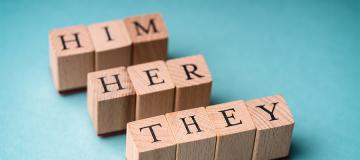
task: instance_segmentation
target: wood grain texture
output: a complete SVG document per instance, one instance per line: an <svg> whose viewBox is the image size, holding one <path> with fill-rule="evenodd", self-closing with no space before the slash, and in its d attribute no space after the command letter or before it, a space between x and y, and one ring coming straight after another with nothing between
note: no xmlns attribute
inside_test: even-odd
<svg viewBox="0 0 360 160"><path fill-rule="evenodd" d="M124 20L131 39L133 44L132 55L133 53L133 64L138 64L152 61L157 60L167 60L168 40L168 33L163 18L157 13L154 14L148 14L146 15L129 17Z"/></svg>
<svg viewBox="0 0 360 160"><path fill-rule="evenodd" d="M126 129L126 123L134 120L135 114L135 91L133 87L125 67L120 67L111 69L94 72L88 74L88 86L87 90L88 110L91 118L93 122L95 128L98 135L119 131ZM118 84L115 76L117 76L120 83Z"/></svg>
<svg viewBox="0 0 360 160"><path fill-rule="evenodd" d="M129 160L175 160L176 148L176 144L172 133L170 129L167 121L164 115L160 115L162 116L158 116L141 120L131 122L127 124L126 143L126 159ZM153 136L148 126L152 126Z"/></svg>
<svg viewBox="0 0 360 160"><path fill-rule="evenodd" d="M215 129L210 120L204 107L197 108L175 112L166 114L167 121L168 121L176 142L177 143L176 160L209 160L214 158L215 149L216 141L216 134ZM187 124L198 124L198 128L194 125L188 125L189 133L185 126L184 122Z"/></svg>
<svg viewBox="0 0 360 160"><path fill-rule="evenodd" d="M89 26L89 31L94 44L95 50L95 70L99 70L122 66L128 66L132 64L131 41L123 20L116 20L94 24Z"/></svg>
<svg viewBox="0 0 360 160"><path fill-rule="evenodd" d="M216 130L217 135L217 139L215 156L215 160L250 160L252 156L256 129L246 106L244 102L240 100L206 107L207 112L210 119L214 125Z"/></svg>
<svg viewBox="0 0 360 160"><path fill-rule="evenodd" d="M52 77L54 82L55 87L59 92L63 92L86 87L86 83L87 73L94 71L94 49L87 27L83 25L78 25L80 26L75 26L57 29L50 31L49 36L49 50L50 65L52 73ZM77 35L79 44L75 40ZM63 41L65 41L65 46L63 45Z"/></svg>
<svg viewBox="0 0 360 160"><path fill-rule="evenodd" d="M167 66L172 79L176 87L175 105L175 111L199 107L208 105L210 100L211 95L212 77L205 60L202 55L197 55L169 60L167 62Z"/></svg>
<svg viewBox="0 0 360 160"><path fill-rule="evenodd" d="M293 128L294 126L294 119L285 100L282 96L277 95L275 96L266 97L253 100L246 101L247 106L254 123L257 129L253 154L253 159L272 159L284 157L288 155L290 147ZM268 112L264 111L267 110Z"/></svg>
<svg viewBox="0 0 360 160"><path fill-rule="evenodd" d="M136 98L136 120L150 117L164 114L173 111L174 97L175 91L175 87L171 80L170 76L164 61L156 61L128 67L128 72L129 74L137 95ZM147 75L150 74L151 78ZM151 80L153 83L152 85Z"/></svg>

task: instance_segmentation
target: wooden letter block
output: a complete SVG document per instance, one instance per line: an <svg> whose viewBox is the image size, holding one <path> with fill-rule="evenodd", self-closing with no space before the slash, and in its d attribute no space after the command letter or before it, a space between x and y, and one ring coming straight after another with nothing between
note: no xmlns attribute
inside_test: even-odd
<svg viewBox="0 0 360 160"><path fill-rule="evenodd" d="M168 35L166 27L164 22L160 14L148 14L148 15L129 17L125 19L125 24L129 32L133 45L133 64L137 64L157 60L166 60L167 58L168 39Z"/></svg>
<svg viewBox="0 0 360 160"><path fill-rule="evenodd" d="M245 104L244 101L236 101L210 106L206 108L210 119L214 125L216 129L217 136L217 140L215 156L215 160L250 160L252 156L256 129L251 117Z"/></svg>
<svg viewBox="0 0 360 160"><path fill-rule="evenodd" d="M137 95L136 100L136 120L150 117L164 114L173 111L174 97L175 91L175 87L171 80L166 66L164 61L156 61L128 67L128 72L129 74Z"/></svg>
<svg viewBox="0 0 360 160"><path fill-rule="evenodd" d="M87 73L94 71L94 48L88 30L86 26L80 25L81 26L76 26L59 29L52 30L49 34L50 56L50 65L52 73L53 80L56 88L59 92L62 92L86 87L87 79Z"/></svg>
<svg viewBox="0 0 360 160"><path fill-rule="evenodd" d="M212 79L206 63L204 57L201 55L193 56L175 59L169 60L167 62L168 69L170 73L172 80L176 87L175 107L175 111L193 108L197 107L206 106L209 104L211 93Z"/></svg>
<svg viewBox="0 0 360 160"><path fill-rule="evenodd" d="M167 121L164 115L159 116L136 121L127 124L126 143L126 159L129 160L175 160L176 148L176 144L174 140L173 134L172 134Z"/></svg>
<svg viewBox="0 0 360 160"><path fill-rule="evenodd" d="M216 134L215 129L210 120L204 107L199 107L201 108L196 108L187 110L170 113L165 115L169 123L171 129L174 135L175 140L177 144L177 160L210 160L214 158L215 149L216 141Z"/></svg>
<svg viewBox="0 0 360 160"><path fill-rule="evenodd" d="M257 129L254 147L253 155L253 159L272 159L284 157L288 155L290 147L293 128L294 126L294 119L292 114L289 109L287 104L282 96L277 95L253 100L246 101L247 106L254 123Z"/></svg>
<svg viewBox="0 0 360 160"><path fill-rule="evenodd" d="M132 61L131 50L131 41L124 23L122 20L117 20L95 24L89 26L89 31L94 44L95 50L95 70L99 70L112 68L122 66L126 66L131 65Z"/></svg>
<svg viewBox="0 0 360 160"><path fill-rule="evenodd" d="M87 91L88 109L89 113L92 120L95 128L98 135L119 131L126 129L127 122L134 120L135 112L135 91L132 85L129 77L125 67L119 67L111 69L94 72L88 74L88 93Z"/></svg>

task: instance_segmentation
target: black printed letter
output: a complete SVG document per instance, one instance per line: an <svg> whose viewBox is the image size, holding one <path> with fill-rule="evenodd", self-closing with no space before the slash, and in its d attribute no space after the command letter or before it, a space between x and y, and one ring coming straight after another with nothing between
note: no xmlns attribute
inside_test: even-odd
<svg viewBox="0 0 360 160"><path fill-rule="evenodd" d="M151 143L154 143L162 140L157 139L157 138L153 129L153 127L158 126L162 127L163 126L159 123L157 124L156 124L144 127L140 128L140 131L141 133L142 129L149 128L151 134L153 138L153 142Z"/></svg>
<svg viewBox="0 0 360 160"><path fill-rule="evenodd" d="M61 40L63 46L63 50L69 49L68 48L68 46L67 48L66 43L70 42L74 42L74 40L77 44L77 48L78 48L82 47L80 43L78 35L80 33L75 33L73 34L75 38L76 39L70 40L65 40L64 37L66 35L61 35L59 36Z"/></svg>
<svg viewBox="0 0 360 160"><path fill-rule="evenodd" d="M112 41L113 40L111 36L110 37L110 33L109 30L107 26L105 26L104 29L106 33L108 40L108 41Z"/></svg>
<svg viewBox="0 0 360 160"><path fill-rule="evenodd" d="M142 25L135 21L135 22L132 23L136 26L135 27L137 32L138 37L139 36L141 35L141 31L147 33L145 34L149 34L149 33L152 28L154 33L158 32L158 31L154 22L154 19L150 19L147 28L143 27Z"/></svg>
<svg viewBox="0 0 360 160"><path fill-rule="evenodd" d="M194 78L191 77L191 73L192 74L198 77L199 78L205 77L202 75L200 75L194 72L197 70L197 66L194 64L185 64L183 65L182 66L187 76L187 80L190 80ZM192 67L192 68L191 72L188 67Z"/></svg>
<svg viewBox="0 0 360 160"><path fill-rule="evenodd" d="M117 82L111 83L107 83L107 85L104 79L106 77L100 77L99 79L101 80L104 90L104 92L102 93L110 92L107 88L108 85L117 84L118 86L118 90L124 89L121 84L118 76L120 75L118 74L114 75L113 75L116 81Z"/></svg>
<svg viewBox="0 0 360 160"><path fill-rule="evenodd" d="M157 68L153 69L152 69L144 71L144 73L145 71L147 75L150 82L149 86L157 84L160 84L166 82L164 80L156 82L152 81L155 80L152 78L157 78L158 79L159 78L157 74L156 73L154 74L149 73L152 71L159 71L159 69Z"/></svg>
<svg viewBox="0 0 360 160"><path fill-rule="evenodd" d="M240 122L233 124L230 122L229 118L235 119L234 115L232 113L229 117L226 113L227 111L231 111L235 112L234 108L230 108L232 109L229 109L218 111L221 112L227 124L226 128L227 127L238 125L243 123L242 122L240 119Z"/></svg>
<svg viewBox="0 0 360 160"><path fill-rule="evenodd" d="M192 134L192 133L189 128L190 125L195 125L198 131L196 132L202 132L202 131L199 126L194 117L195 116L190 116L193 122L194 123L187 124L185 120L185 116L184 118L180 118L182 121L187 131L187 134Z"/></svg>
<svg viewBox="0 0 360 160"><path fill-rule="evenodd" d="M272 118L268 121L278 120L279 119L274 116L274 111L276 107L276 105L279 103L277 102L274 103L272 103L273 105L272 111L271 112L265 108L265 105L255 106L259 108L260 108L270 115L271 117Z"/></svg>

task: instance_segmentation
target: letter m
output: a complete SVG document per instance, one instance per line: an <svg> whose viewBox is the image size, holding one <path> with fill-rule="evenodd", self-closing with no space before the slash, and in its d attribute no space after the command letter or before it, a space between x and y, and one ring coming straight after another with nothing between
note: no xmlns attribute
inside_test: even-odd
<svg viewBox="0 0 360 160"><path fill-rule="evenodd" d="M143 34L141 33L149 34L152 30L152 32L156 33L158 32L158 28L157 30L154 20L155 19L150 19L148 23L147 27L145 27L139 23L140 22L134 21L133 23L135 26L136 32L137 30L137 35L140 36Z"/></svg>

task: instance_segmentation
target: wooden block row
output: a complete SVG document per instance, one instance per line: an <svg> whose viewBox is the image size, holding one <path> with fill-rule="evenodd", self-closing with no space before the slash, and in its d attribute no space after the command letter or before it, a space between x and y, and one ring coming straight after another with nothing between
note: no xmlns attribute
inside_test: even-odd
<svg viewBox="0 0 360 160"><path fill-rule="evenodd" d="M211 160L250 160L248 159L259 160L272 159L284 157L288 155L290 147L292 132L294 125L294 119L283 97L279 95L246 101L237 101L205 107L207 108L202 107L175 112L159 116L131 122L127 123L126 146L126 156L127 160Z"/></svg>
<svg viewBox="0 0 360 160"><path fill-rule="evenodd" d="M167 60L168 33L163 20L159 14L149 14L147 15L129 17L122 20L117 20L95 24L87 26L81 25L52 30L49 34L50 65L52 73L52 77L56 88L59 92L63 92L86 87L86 81L87 73L100 70L121 66L125 66L158 60Z"/></svg>
<svg viewBox="0 0 360 160"><path fill-rule="evenodd" d="M155 61L126 67L120 67L89 73L87 81L88 89L88 110L97 132L99 135L126 129L126 123L130 121L142 119L160 115L171 112L208 105L210 100L212 79L204 58L202 55L197 55L170 60L166 63L163 61Z"/></svg>

